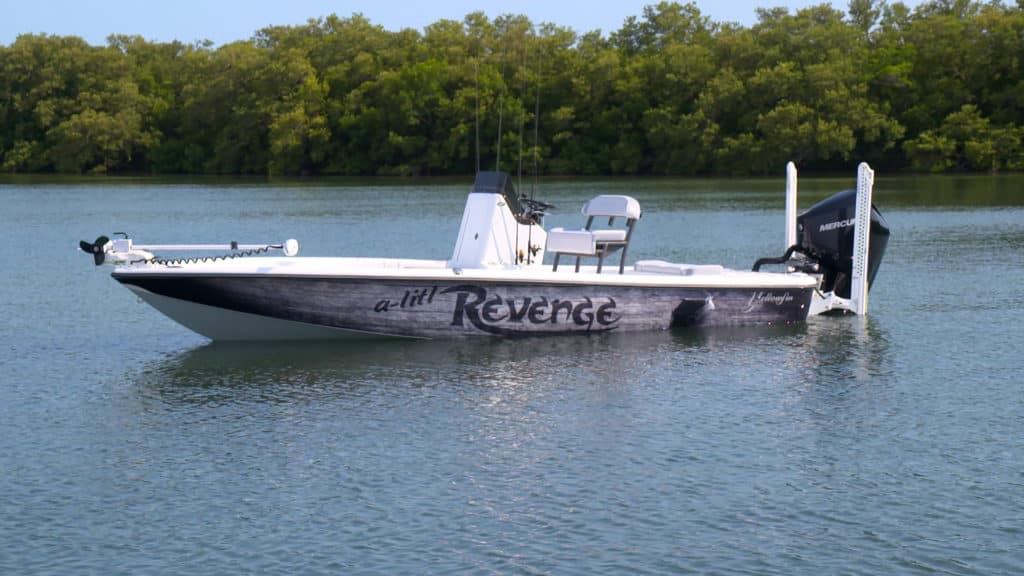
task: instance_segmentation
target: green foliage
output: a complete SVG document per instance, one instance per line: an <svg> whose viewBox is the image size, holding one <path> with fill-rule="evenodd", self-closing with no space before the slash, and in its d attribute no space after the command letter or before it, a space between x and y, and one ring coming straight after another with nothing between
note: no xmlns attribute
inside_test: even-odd
<svg viewBox="0 0 1024 576"><path fill-rule="evenodd" d="M918 169L940 172L949 170L972 171L989 170L993 172L1003 169L1021 169L1024 165L1021 144L1022 131L1017 128L993 127L988 119L982 116L975 105L965 105L958 111L948 115L938 129L927 131L905 143L904 147L913 166Z"/></svg>
<svg viewBox="0 0 1024 576"><path fill-rule="evenodd" d="M694 3L660 2L627 19L619 31L577 33L551 24L536 26L522 15L490 19L478 11L460 21L440 20L422 30L388 31L359 15L309 20L305 25L265 27L248 40L215 47L210 44L152 43L136 36L111 36L105 46L91 46L77 38L26 34L0 49L0 171L274 174L465 174L483 168L500 159L504 169L580 174L773 174L789 159L808 169L835 170L868 160L887 170L983 171L1024 169L1024 9L998 1L932 0L912 10L900 2L850 0L846 14L825 3L791 13L784 8L758 9L758 22L750 27L710 21Z"/></svg>

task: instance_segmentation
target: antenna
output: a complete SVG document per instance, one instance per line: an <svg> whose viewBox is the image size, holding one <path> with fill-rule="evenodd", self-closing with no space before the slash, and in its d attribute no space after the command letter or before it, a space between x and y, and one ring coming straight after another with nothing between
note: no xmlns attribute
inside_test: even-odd
<svg viewBox="0 0 1024 576"><path fill-rule="evenodd" d="M536 51L536 61L537 67L535 80L536 90L534 124L534 135L532 155L533 157L533 180L530 191L530 201L534 200L535 190L537 186L538 176L538 145L539 123L540 97L541 65L541 52L539 44ZM532 247L532 234L533 226L531 225L528 229L527 248L527 265L532 263L533 252L530 248Z"/></svg>
<svg viewBox="0 0 1024 576"><path fill-rule="evenodd" d="M538 46L536 57L536 64L537 68L536 73L537 77L535 83L536 84L534 136L533 147L533 174L534 178L531 187L530 198L534 199L534 192L537 185L538 176L539 134L540 89L540 84L542 76L541 61L541 51Z"/></svg>
<svg viewBox="0 0 1024 576"><path fill-rule="evenodd" d="M522 195L523 149L523 135L526 111L523 105L526 93L526 78L524 70L527 57L528 47L526 44L526 35L525 30L522 36L523 40L521 44L520 60L518 69L521 79L520 114L518 133L518 148L517 193ZM519 231L520 227L518 223L516 225L516 239L517 263L521 261L519 243ZM527 240L527 247L526 252L529 253L529 244L532 233L528 233Z"/></svg>
<svg viewBox="0 0 1024 576"><path fill-rule="evenodd" d="M501 91L499 97L499 118L497 136L496 171L500 171L500 163L502 135L502 129L504 105L504 97L506 88L505 79L505 69L507 60L506 56L507 50L507 43L504 43L502 51L501 84ZM503 32L508 32L506 28ZM501 35L504 39L505 34Z"/></svg>
<svg viewBox="0 0 1024 576"><path fill-rule="evenodd" d="M475 173L480 173L480 116L479 73L479 62L480 56L478 52L475 62L475 72L474 76L475 88Z"/></svg>
<svg viewBox="0 0 1024 576"><path fill-rule="evenodd" d="M521 91L520 106L521 110L518 134L518 178L517 187L521 195L522 192L523 152L523 134L525 123L525 108L522 104L525 100L527 90L525 73L523 72L527 58L528 48L524 40L519 69L521 75Z"/></svg>

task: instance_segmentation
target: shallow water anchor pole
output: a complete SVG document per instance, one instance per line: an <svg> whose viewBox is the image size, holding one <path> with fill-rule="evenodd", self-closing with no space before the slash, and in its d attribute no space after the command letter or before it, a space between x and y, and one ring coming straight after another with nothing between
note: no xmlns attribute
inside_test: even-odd
<svg viewBox="0 0 1024 576"><path fill-rule="evenodd" d="M866 315L868 307L868 260L871 219L871 213L874 173L867 163L861 163L858 167L856 208L850 301L852 311L859 315Z"/></svg>
<svg viewBox="0 0 1024 576"><path fill-rule="evenodd" d="M783 249L787 249L797 243L797 232L796 228L797 208L797 170L794 162L788 162L786 168L786 214L785 239L786 243Z"/></svg>

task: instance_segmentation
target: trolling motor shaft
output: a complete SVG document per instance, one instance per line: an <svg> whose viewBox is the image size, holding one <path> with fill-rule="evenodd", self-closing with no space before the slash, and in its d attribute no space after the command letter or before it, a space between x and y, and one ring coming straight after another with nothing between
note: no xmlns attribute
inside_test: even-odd
<svg viewBox="0 0 1024 576"><path fill-rule="evenodd" d="M227 257L236 257L265 252L274 249L283 251L285 255L290 257L298 254L298 240L289 239L279 244L239 244L236 240L225 244L134 244L133 240L123 233L117 233L125 237L111 240L105 235L99 236L94 242L80 241L79 249L93 255L95 265L110 264L119 265L143 262L158 263L159 259L154 253L158 251L221 251L228 252Z"/></svg>

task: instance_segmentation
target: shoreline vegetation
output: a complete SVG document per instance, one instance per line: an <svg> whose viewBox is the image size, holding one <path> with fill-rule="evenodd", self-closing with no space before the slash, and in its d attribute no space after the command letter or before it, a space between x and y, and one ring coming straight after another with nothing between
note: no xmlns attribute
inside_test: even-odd
<svg viewBox="0 0 1024 576"><path fill-rule="evenodd" d="M552 175L607 176L755 176L776 173L790 159L809 172L841 172L864 160L887 172L991 172L1024 170L1024 2L933 0L911 10L901 2L850 0L845 12L822 3L790 14L786 8L757 9L758 22L750 27L711 21L692 3L661 2L626 20L618 31L581 33L514 14L491 19L479 12L414 30L388 31L361 16L312 18L306 25L267 27L249 39L222 45L149 42L138 36L112 35L105 46L92 46L76 36L22 35L0 50L0 173L389 176L462 176L493 165L498 154L506 171Z"/></svg>

